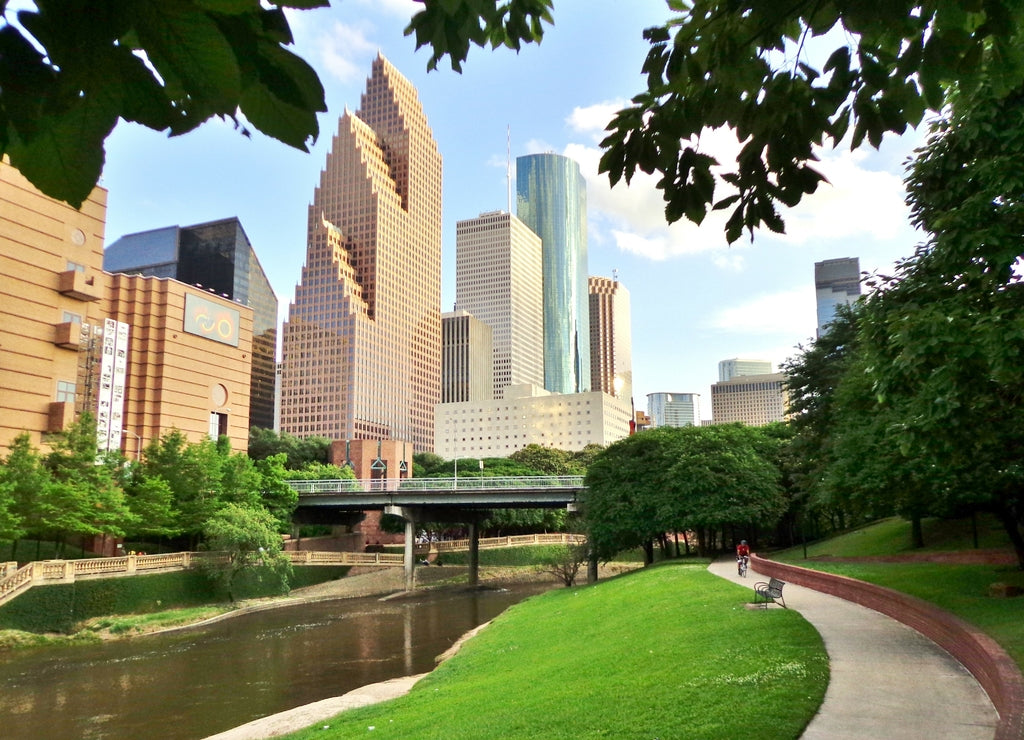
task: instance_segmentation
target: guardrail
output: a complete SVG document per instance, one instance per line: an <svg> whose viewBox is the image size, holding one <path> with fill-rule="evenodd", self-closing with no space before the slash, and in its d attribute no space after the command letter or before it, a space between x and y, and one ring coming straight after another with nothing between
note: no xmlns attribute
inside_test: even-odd
<svg viewBox="0 0 1024 740"><path fill-rule="evenodd" d="M75 560L55 560L31 562L20 568L14 562L0 563L0 606L32 587L72 583L81 578L121 577L149 573L183 570L191 567L200 561L227 561L228 555L220 553L181 552L177 553L146 555L130 555L108 558L94 558ZM284 551L293 565L327 566L332 565L394 567L404 567L404 554L383 552ZM586 541L583 535L555 533L486 538L478 540L480 549L545 544L566 544ZM469 549L470 539L416 543L413 550L420 555L431 551L450 552Z"/></svg>
<svg viewBox="0 0 1024 740"><path fill-rule="evenodd" d="M533 489L583 489L583 476L496 476L492 477L467 477L388 479L360 479L290 480L285 482L300 495L313 495L379 492L418 492L462 490L467 491L486 491L522 488Z"/></svg>

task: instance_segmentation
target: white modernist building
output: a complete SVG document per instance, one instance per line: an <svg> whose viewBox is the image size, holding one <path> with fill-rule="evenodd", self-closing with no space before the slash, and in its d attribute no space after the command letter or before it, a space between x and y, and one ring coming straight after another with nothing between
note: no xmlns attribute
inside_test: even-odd
<svg viewBox="0 0 1024 740"><path fill-rule="evenodd" d="M440 404L435 408L435 453L446 459L461 457L504 457L531 444L570 451L578 451L590 444L606 445L628 436L632 410L629 401L595 391L576 394L554 394L534 385L506 386L502 398L480 403L471 402Z"/></svg>
<svg viewBox="0 0 1024 740"><path fill-rule="evenodd" d="M700 395L691 393L673 393L660 392L647 394L647 414L653 426L658 427L669 426L674 427L697 426L701 424L699 407Z"/></svg>
<svg viewBox="0 0 1024 740"><path fill-rule="evenodd" d="M759 426L778 421L784 421L787 417L788 398L785 386L786 375L780 373L762 375L742 376L711 385L712 415L714 424L739 422L754 426Z"/></svg>
<svg viewBox="0 0 1024 740"><path fill-rule="evenodd" d="M544 371L543 347L542 256L541 239L515 216L502 211L482 213L479 217L456 222L456 309L468 312L492 328L494 397L500 397L502 389L510 385L530 384L543 385Z"/></svg>
<svg viewBox="0 0 1024 740"><path fill-rule="evenodd" d="M755 359L733 358L719 361L719 381L724 382L741 376L772 374L773 370L771 361Z"/></svg>
<svg viewBox="0 0 1024 740"><path fill-rule="evenodd" d="M817 318L818 322L817 335L822 336L827 330L827 326L834 318L838 305L848 305L856 301L861 294L859 258L838 258L815 263L815 279Z"/></svg>

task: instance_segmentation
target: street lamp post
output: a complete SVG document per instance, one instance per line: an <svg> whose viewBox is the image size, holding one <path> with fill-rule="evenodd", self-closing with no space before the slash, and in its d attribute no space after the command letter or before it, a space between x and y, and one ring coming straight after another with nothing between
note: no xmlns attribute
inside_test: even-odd
<svg viewBox="0 0 1024 740"><path fill-rule="evenodd" d="M141 443L142 441L141 436L133 432L126 428L122 429L122 434L128 434L132 436L136 439L137 446L136 447L136 460L138 461L141 456Z"/></svg>

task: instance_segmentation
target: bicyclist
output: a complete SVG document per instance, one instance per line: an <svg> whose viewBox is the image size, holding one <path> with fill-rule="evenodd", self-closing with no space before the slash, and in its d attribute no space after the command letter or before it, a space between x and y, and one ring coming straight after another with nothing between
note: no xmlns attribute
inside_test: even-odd
<svg viewBox="0 0 1024 740"><path fill-rule="evenodd" d="M745 575L744 570L749 560L750 550L746 540L744 539L737 545L736 550L738 569L738 574L741 576Z"/></svg>

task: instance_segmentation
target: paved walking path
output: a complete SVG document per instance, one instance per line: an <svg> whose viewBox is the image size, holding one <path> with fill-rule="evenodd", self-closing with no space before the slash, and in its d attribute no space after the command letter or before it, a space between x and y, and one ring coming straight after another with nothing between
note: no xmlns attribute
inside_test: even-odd
<svg viewBox="0 0 1024 740"><path fill-rule="evenodd" d="M942 737L957 740L993 739L998 716L990 700L973 676L951 655L923 635L897 621L868 608L790 583L783 588L787 606L801 613L822 635L830 664L830 680L823 703L803 735L804 740L832 740L878 738L889 740L935 740ZM733 558L713 562L710 572L752 589L755 582L767 579L751 569L746 578L738 577Z"/></svg>

